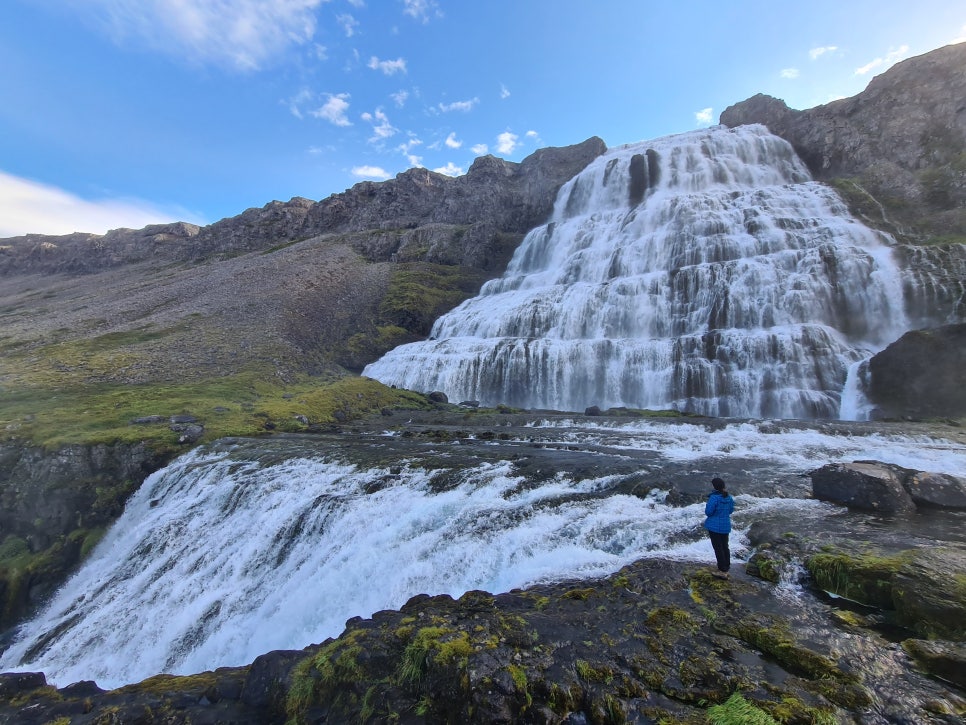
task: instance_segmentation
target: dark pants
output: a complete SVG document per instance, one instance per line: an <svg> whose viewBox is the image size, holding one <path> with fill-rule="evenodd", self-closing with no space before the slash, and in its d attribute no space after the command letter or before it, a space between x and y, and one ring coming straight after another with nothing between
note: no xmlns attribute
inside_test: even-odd
<svg viewBox="0 0 966 725"><path fill-rule="evenodd" d="M730 568L730 559L729 534L709 531L708 532L716 557L718 570L722 572L728 572Z"/></svg>

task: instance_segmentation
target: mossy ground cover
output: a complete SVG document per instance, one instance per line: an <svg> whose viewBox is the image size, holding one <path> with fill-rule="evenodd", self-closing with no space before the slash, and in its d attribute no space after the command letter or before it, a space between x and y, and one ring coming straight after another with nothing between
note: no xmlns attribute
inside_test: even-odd
<svg viewBox="0 0 966 725"><path fill-rule="evenodd" d="M205 430L202 441L228 436L260 435L270 431L296 432L306 430L314 424L325 424L372 414L384 407L421 408L429 405L423 396L405 391L392 389L368 378L350 377L337 380L320 380L306 376L293 383L286 383L256 371L207 380L119 386L112 384L74 385L59 389L37 386L0 390L0 430L6 440L14 439L53 449L65 444L122 443L150 442L159 447L177 446L178 433L170 430L167 421L171 416L190 415L197 419ZM133 424L131 420L159 415L165 420L155 424Z"/></svg>

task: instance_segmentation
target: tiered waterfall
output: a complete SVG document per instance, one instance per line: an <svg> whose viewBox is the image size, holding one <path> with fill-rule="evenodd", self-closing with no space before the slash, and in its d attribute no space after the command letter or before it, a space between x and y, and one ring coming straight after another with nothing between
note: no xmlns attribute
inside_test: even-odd
<svg viewBox="0 0 966 725"><path fill-rule="evenodd" d="M853 375L861 362L906 330L901 280L887 238L854 219L833 189L814 181L789 144L760 126L718 127L612 149L561 188L551 220L527 234L502 278L486 283L480 293L437 321L429 340L399 347L366 368L365 374L389 384L425 392L440 390L456 401L468 400L536 409L581 410L589 406L675 409L717 416L801 418L851 418L859 414Z"/></svg>

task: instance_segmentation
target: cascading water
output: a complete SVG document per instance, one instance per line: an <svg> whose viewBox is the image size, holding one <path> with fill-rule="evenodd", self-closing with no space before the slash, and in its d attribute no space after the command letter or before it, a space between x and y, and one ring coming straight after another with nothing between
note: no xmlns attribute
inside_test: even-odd
<svg viewBox="0 0 966 725"><path fill-rule="evenodd" d="M538 582L605 575L648 555L711 562L711 550L700 531L703 503L677 507L665 504L660 494L643 497L621 492L619 474L587 478L567 475L526 477L508 461L439 467L452 453L435 449L430 470L410 461L392 469L359 467L320 452L319 441L307 438L225 442L189 454L151 476L130 500L123 514L82 567L35 620L24 625L0 659L0 670L41 670L58 686L93 678L101 687L114 687L162 672L185 674L246 663L269 650L300 648L339 634L346 619L400 606L418 593L459 595L475 588L499 593ZM807 497L800 475L818 460L878 459L922 470L962 472L966 455L964 447L922 438L823 434L747 423L711 428L699 425L633 422L620 425L547 424L527 428L526 439L500 442L501 451L525 451L534 439L571 451L580 448L603 461L604 448L621 458L646 450L646 469L666 480L709 477L708 471L734 471L738 508L733 548L740 558L746 544L741 532L752 521L779 514L813 527L833 509ZM782 489L786 499L751 494L751 482L782 481L760 490ZM396 438L382 436L365 443L366 448L391 446ZM467 444L446 444L462 451Z"/></svg>
<svg viewBox="0 0 966 725"><path fill-rule="evenodd" d="M527 234L503 277L485 284L480 293L437 321L428 341L399 346L365 369L364 374L389 384L420 391L441 390L453 399L537 409L582 410L588 406L675 409L715 416L791 418L839 418L843 413L843 392L850 369L906 330L901 279L882 236L853 219L833 189L813 181L789 144L757 125L731 129L719 127L610 150L561 188L551 221ZM863 411L854 387L844 409L851 418Z"/></svg>

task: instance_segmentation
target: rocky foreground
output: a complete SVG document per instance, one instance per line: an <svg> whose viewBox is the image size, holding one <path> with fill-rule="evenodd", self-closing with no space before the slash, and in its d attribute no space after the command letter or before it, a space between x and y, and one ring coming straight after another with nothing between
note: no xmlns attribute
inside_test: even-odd
<svg viewBox="0 0 966 725"><path fill-rule="evenodd" d="M107 692L86 681L55 689L41 673L0 674L0 723L340 723L345 722L728 723L959 723L966 709L966 481L869 462L818 466L807 483L816 497L840 502L838 513L806 526L784 514L763 515L748 532L753 551L746 564L737 564L729 581L716 580L707 566L659 558L639 560L605 579L547 584L501 594L474 591L459 597L418 595L398 610L350 620L341 636L300 650L269 652L248 665L187 676L160 675ZM625 475L623 493L645 496L640 460L530 442L505 427L517 444L519 466L577 471L593 463ZM412 425L400 443L411 447L443 441L473 457L507 454L479 429L469 441L461 414ZM679 486L668 497L686 505L702 493ZM363 439L354 455L373 455ZM765 483L757 495L774 495Z"/></svg>

